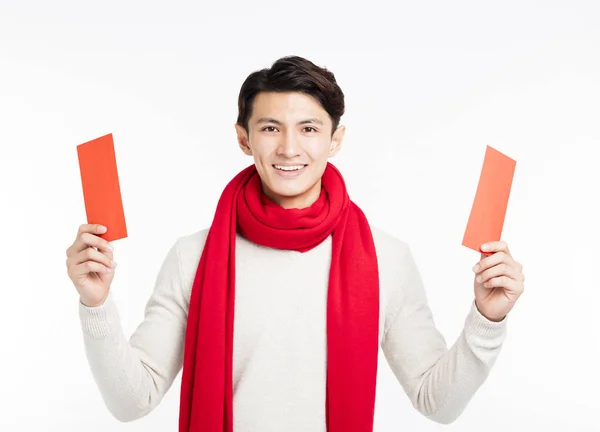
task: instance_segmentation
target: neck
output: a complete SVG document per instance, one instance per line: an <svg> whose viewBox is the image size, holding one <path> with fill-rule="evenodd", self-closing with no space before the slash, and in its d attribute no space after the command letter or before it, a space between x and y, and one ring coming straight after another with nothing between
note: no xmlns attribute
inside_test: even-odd
<svg viewBox="0 0 600 432"><path fill-rule="evenodd" d="M322 183L320 178L318 182L306 191L301 194L292 196L287 196L279 195L270 190L263 182L262 186L263 192L269 199L284 209L302 209L307 208L314 204L320 196Z"/></svg>

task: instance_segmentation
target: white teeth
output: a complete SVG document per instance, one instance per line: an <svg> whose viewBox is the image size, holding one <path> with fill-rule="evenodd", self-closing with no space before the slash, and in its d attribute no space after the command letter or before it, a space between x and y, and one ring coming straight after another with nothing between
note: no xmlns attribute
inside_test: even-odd
<svg viewBox="0 0 600 432"><path fill-rule="evenodd" d="M304 165L288 166L274 165L275 168L279 170L286 171L293 171L298 170L304 167Z"/></svg>

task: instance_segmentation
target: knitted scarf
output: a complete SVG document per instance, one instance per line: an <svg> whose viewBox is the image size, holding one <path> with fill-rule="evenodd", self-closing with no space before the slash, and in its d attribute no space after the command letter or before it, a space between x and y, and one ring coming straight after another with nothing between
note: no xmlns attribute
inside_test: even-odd
<svg viewBox="0 0 600 432"><path fill-rule="evenodd" d="M235 311L235 260L236 232L257 244L272 248L304 252L310 250L332 235L332 257L329 276L327 306L327 369L326 392L326 422L328 432L371 432L373 425L378 349L379 307L379 283L377 259L370 226L363 212L349 198L342 174L329 162L322 177L320 197L310 207L302 209L285 209L268 199L262 190L260 178L254 165L245 168L231 180L222 193L203 250L192 287L185 338L180 407L179 432L233 432L233 335Z"/></svg>

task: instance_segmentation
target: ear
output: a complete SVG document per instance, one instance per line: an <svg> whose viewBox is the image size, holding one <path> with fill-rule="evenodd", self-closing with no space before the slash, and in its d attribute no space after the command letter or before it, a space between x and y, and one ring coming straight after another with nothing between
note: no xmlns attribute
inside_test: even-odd
<svg viewBox="0 0 600 432"><path fill-rule="evenodd" d="M330 146L329 157L331 157L335 156L340 149L342 145L343 140L345 133L345 126L338 126L338 127L332 136L332 138Z"/></svg>
<svg viewBox="0 0 600 432"><path fill-rule="evenodd" d="M237 140L240 148L245 154L250 156L252 155L252 151L250 147L249 142L248 134L245 128L241 125L236 123L235 126L237 136Z"/></svg>

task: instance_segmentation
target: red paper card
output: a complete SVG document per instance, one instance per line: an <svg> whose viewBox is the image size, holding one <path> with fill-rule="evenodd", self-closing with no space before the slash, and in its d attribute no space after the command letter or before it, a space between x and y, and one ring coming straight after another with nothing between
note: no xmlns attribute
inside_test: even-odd
<svg viewBox="0 0 600 432"><path fill-rule="evenodd" d="M487 242L500 240L504 223L506 212L516 165L516 161L489 146L487 146L478 186L464 235L462 245L479 252L481 245Z"/></svg>
<svg viewBox="0 0 600 432"><path fill-rule="evenodd" d="M127 230L121 194L112 133L77 146L80 171L87 219L88 224L100 224L107 227L107 232L99 236L106 240L111 241L127 237Z"/></svg>

